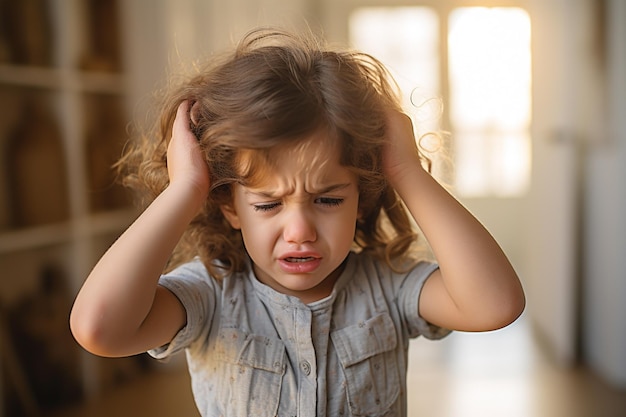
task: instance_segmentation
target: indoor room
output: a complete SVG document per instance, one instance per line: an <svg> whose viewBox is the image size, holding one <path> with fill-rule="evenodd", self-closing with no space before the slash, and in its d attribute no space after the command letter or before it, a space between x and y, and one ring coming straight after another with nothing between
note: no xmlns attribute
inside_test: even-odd
<svg viewBox="0 0 626 417"><path fill-rule="evenodd" d="M184 354L162 363L145 354L116 359L94 356L80 347L70 332L69 315L76 295L99 258L140 214L136 198L120 184L113 168L136 130L152 111L154 93L196 64L229 48L247 32L262 25L311 32L332 44L345 45L372 55L387 66L403 94L403 106L433 164L433 176L485 225L501 246L519 276L527 299L524 312L512 325L489 332L454 332L440 341L414 338L408 348L407 400L408 416L451 417L618 417L626 414L626 259L626 189L623 183L626 171L626 1L611 0L0 0L0 251L0 417L198 416Z"/></svg>

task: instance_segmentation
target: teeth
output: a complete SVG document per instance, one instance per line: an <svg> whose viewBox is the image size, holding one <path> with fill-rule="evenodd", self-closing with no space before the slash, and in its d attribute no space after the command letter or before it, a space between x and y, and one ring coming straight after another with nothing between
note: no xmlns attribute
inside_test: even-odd
<svg viewBox="0 0 626 417"><path fill-rule="evenodd" d="M311 257L298 258L294 257L290 257L286 258L286 261L296 263L301 263L313 260L315 258Z"/></svg>

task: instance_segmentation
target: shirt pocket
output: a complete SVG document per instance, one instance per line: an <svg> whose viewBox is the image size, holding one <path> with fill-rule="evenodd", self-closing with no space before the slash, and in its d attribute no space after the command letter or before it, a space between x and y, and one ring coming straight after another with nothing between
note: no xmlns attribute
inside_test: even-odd
<svg viewBox="0 0 626 417"><path fill-rule="evenodd" d="M247 333L235 328L221 328L216 349L217 358L220 362L220 385L218 398L223 407L226 416L273 416L277 415L280 400L282 382L285 371L285 364L286 356L284 343L278 339Z"/></svg>
<svg viewBox="0 0 626 417"><path fill-rule="evenodd" d="M388 313L382 313L360 323L332 332L331 337L345 374L348 405L353 415L360 416L379 416L384 415L393 407L398 398L401 387L396 348L398 343L394 324Z"/></svg>

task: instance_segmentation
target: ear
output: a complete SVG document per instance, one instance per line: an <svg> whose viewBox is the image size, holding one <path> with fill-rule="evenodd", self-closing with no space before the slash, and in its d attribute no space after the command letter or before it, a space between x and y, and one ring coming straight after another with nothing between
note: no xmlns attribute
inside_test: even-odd
<svg viewBox="0 0 626 417"><path fill-rule="evenodd" d="M357 212L357 218L356 216L357 221L362 221L364 216L363 217L363 212L361 208L359 208Z"/></svg>
<svg viewBox="0 0 626 417"><path fill-rule="evenodd" d="M237 229L237 230L241 229L240 219L232 205L221 205L220 209L222 213L233 229Z"/></svg>

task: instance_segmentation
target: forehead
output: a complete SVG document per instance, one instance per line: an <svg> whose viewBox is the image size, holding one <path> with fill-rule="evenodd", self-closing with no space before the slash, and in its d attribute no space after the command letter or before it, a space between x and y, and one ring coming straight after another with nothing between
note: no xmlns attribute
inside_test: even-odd
<svg viewBox="0 0 626 417"><path fill-rule="evenodd" d="M278 181L283 182L303 181L310 185L328 184L342 176L344 181L351 175L349 170L341 165L341 147L338 140L323 130L319 130L303 139L284 145L277 145L267 149L257 150L240 150L237 160L237 170L244 186L253 187L270 186Z"/></svg>

